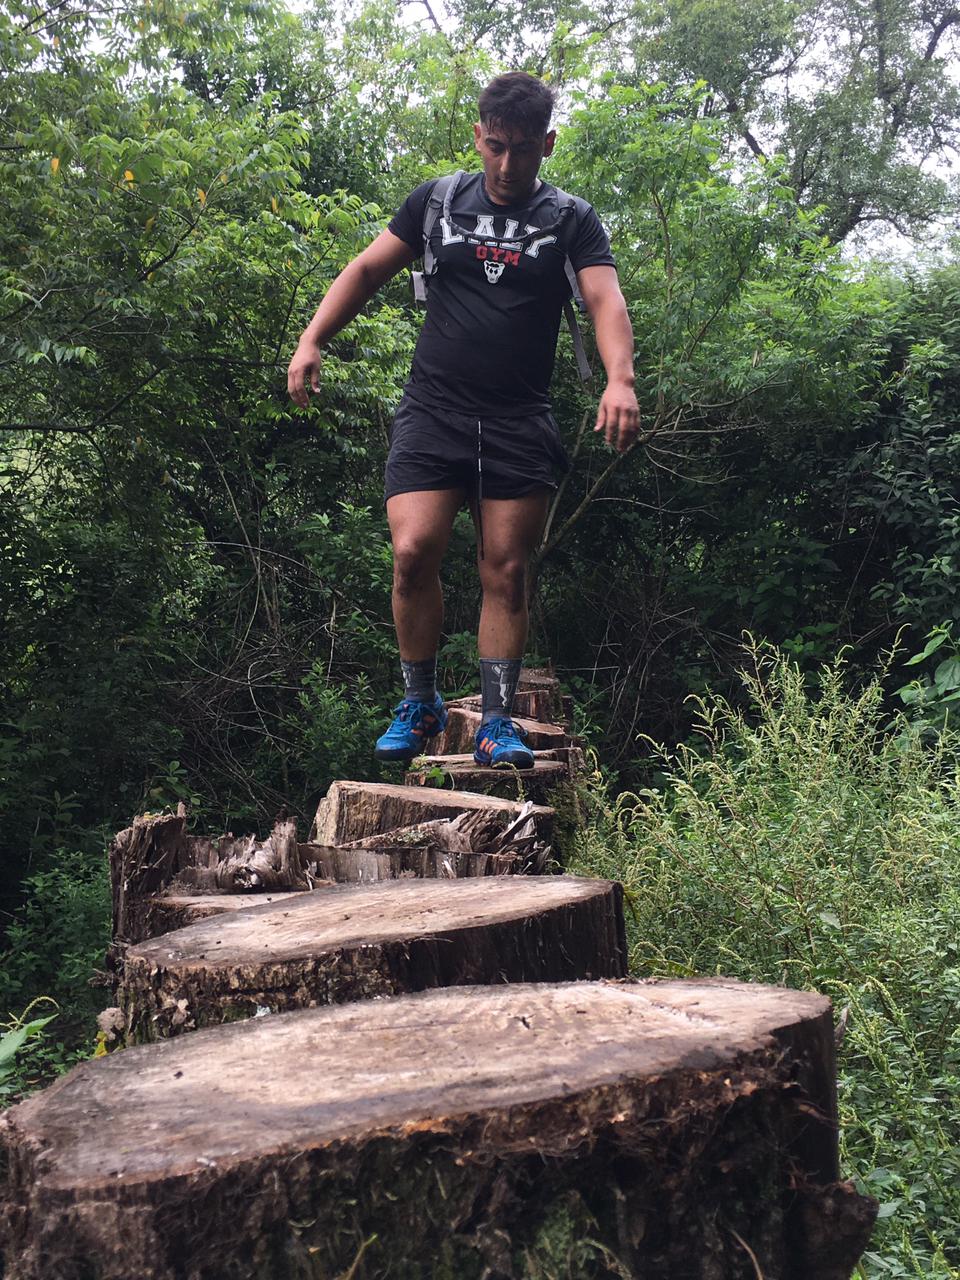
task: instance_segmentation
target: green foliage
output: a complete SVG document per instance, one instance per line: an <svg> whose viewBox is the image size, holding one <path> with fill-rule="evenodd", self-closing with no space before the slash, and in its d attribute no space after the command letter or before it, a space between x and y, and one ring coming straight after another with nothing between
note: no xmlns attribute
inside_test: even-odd
<svg viewBox="0 0 960 1280"><path fill-rule="evenodd" d="M10 1095L18 1091L18 1078L23 1067L23 1048L40 1039L44 1027L56 1017L56 1013L37 1018L29 1018L30 1013L41 1003L56 1003L40 997L29 1004L19 1016L12 1016L5 1022L0 1022L3 1032L0 1036L0 1099L9 1100Z"/></svg>
<svg viewBox="0 0 960 1280"><path fill-rule="evenodd" d="M847 1022L840 1058L840 1098L844 1168L882 1202L881 1219L864 1272L870 1276L952 1276L960 1262L960 1130L952 1101L960 1084L960 857L960 739L948 732L931 741L887 722L882 674L854 688L842 660L820 667L815 693L793 662L766 646L752 647L743 679L749 706L747 713L719 697L697 699L697 745L653 752L663 780L655 787L600 804L598 820L581 839L579 869L622 879L628 892L632 970L643 975L719 974L824 991Z"/></svg>
<svg viewBox="0 0 960 1280"><path fill-rule="evenodd" d="M957 131L959 93L949 65L956 50L957 12L951 7L896 0L877 5L848 3L824 6L813 0L757 0L747 7L728 0L667 1L641 8L634 48L642 77L683 84L702 81L710 90L708 112L728 122L741 154L763 164L774 158L784 161L790 186L835 242L865 224L887 219L900 228L918 228L948 210L952 201L948 182L923 162L932 153L946 157Z"/></svg>
<svg viewBox="0 0 960 1280"><path fill-rule="evenodd" d="M105 1003L102 990L90 985L92 976L102 967L110 936L111 914L110 887L105 857L60 851L47 868L28 877L24 886L24 901L8 926L0 959L0 1016L0 1025L7 1027L12 1037L7 1043L17 1055L6 1087L11 1094L30 1092L94 1051L96 1016ZM47 1002L57 1009L55 1025L44 1035L38 1034L52 1018L28 1019L29 1012ZM25 1010L14 1016L13 1009Z"/></svg>
<svg viewBox="0 0 960 1280"><path fill-rule="evenodd" d="M43 996L53 997L60 1010L60 1028L67 1035L81 1024L87 1025L102 1006L102 1000L88 982L94 970L102 965L110 934L110 888L105 856L93 857L80 853L60 852L51 867L30 876L25 883L26 899L14 920L7 926L5 948L0 956L0 1009L10 1010Z"/></svg>
<svg viewBox="0 0 960 1280"><path fill-rule="evenodd" d="M304 678L297 714L289 720L288 729L296 748L294 754L319 797L337 778L366 779L376 774L371 745L382 731L383 709L373 698L368 680L361 673L350 687L329 684L326 663L320 662L314 665Z"/></svg>
<svg viewBox="0 0 960 1280"><path fill-rule="evenodd" d="M934 628L929 632L923 649L906 660L903 665L910 668L926 663L930 669L896 690L896 694L905 707L914 726L928 726L938 729L950 726L950 716L954 709L953 705L960 697L960 648L952 634L952 623Z"/></svg>

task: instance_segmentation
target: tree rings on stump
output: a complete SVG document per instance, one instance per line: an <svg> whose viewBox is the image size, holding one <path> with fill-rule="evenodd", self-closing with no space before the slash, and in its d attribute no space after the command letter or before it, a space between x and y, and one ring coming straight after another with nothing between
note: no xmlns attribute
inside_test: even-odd
<svg viewBox="0 0 960 1280"><path fill-rule="evenodd" d="M128 948L119 992L128 1040L146 1040L252 1015L463 984L563 980L622 976L627 971L621 888L616 882L561 876L489 877L455 880L397 880L362 886L339 886L287 897L286 901L221 915Z"/></svg>
<svg viewBox="0 0 960 1280"><path fill-rule="evenodd" d="M350 1275L354 1280L521 1277L555 1264L557 1244L577 1242L581 1275L640 1275L646 1280L745 1280L758 1274L783 1280L846 1280L869 1232L873 1204L834 1180L836 1159L829 1003L817 995L717 981L469 987L291 1013L206 1030L88 1062L0 1117L0 1244L9 1280L279 1280ZM830 1250L817 1252L828 1226Z"/></svg>

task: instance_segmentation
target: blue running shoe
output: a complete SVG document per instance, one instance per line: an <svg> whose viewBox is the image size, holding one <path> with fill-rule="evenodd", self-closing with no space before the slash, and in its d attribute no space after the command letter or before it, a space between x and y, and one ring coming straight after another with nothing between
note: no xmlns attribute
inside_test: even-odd
<svg viewBox="0 0 960 1280"><path fill-rule="evenodd" d="M530 769L534 767L534 757L532 751L524 744L525 732L518 728L509 717L499 717L489 721L477 730L474 759L477 764L494 766L507 765L520 769Z"/></svg>
<svg viewBox="0 0 960 1280"><path fill-rule="evenodd" d="M389 728L377 741L374 754L379 760L410 760L423 753L426 739L433 737L445 728L447 721L447 712L441 697L438 695L432 704L415 701L403 700L394 710L395 717Z"/></svg>

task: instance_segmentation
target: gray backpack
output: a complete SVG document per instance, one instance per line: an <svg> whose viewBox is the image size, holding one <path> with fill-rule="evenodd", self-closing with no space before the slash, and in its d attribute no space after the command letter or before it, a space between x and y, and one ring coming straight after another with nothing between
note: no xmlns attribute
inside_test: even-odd
<svg viewBox="0 0 960 1280"><path fill-rule="evenodd" d="M459 171L437 179L425 208L423 226L423 270L412 272L415 299L419 303L426 304L428 280L437 272L437 262L431 246L431 234L438 218L442 215L449 225L453 225L451 210L454 196L464 173ZM564 270L573 295L564 304L564 312L571 335L580 376L586 382L592 378L592 373L586 354L574 304L581 312L585 309L570 256L565 255ZM555 189L558 201L559 217L556 227L560 227L567 216L575 210L574 198L560 189ZM547 227L514 238L517 243L539 236L554 229Z"/></svg>

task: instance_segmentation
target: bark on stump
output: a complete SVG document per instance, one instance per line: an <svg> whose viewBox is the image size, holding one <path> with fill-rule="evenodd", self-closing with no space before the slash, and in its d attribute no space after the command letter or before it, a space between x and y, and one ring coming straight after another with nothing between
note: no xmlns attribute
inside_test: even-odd
<svg viewBox="0 0 960 1280"><path fill-rule="evenodd" d="M583 1250L582 1276L642 1276L646 1280L846 1280L869 1235L875 1204L835 1181L837 1153L830 1008L822 996L721 982L610 983L460 988L249 1020L91 1061L0 1117L0 1244L8 1280L301 1280L401 1276L408 1280L518 1280L574 1240Z"/></svg>
<svg viewBox="0 0 960 1280"><path fill-rule="evenodd" d="M511 715L546 723L560 723L556 718L557 702L552 689L539 687L535 689L517 691L513 700ZM448 709L463 708L479 712L482 706L481 695L469 695L462 698L451 700L446 703Z"/></svg>
<svg viewBox="0 0 960 1280"><path fill-rule="evenodd" d="M404 840L391 847L388 836L370 837L371 847L365 847L365 842L358 842L357 847L333 848L308 844L301 846L323 877L341 884L366 884L395 879L448 879L519 874L527 870L525 860L513 854L490 854L471 851L450 851L430 843L429 830L433 824L425 824L420 828L404 829L406 833L419 831L424 834L424 843L414 843Z"/></svg>
<svg viewBox="0 0 960 1280"><path fill-rule="evenodd" d="M127 949L119 996L128 1042L144 1041L251 1016L450 986L621 977L627 972L621 885L614 882L562 876L421 881L404 880L369 886L341 886L216 917Z"/></svg>
<svg viewBox="0 0 960 1280"><path fill-rule="evenodd" d="M519 815L520 807L517 803L467 792L414 788L391 784L335 781L319 804L310 838L313 843L329 846L341 846L365 837L378 835L435 819L450 818L469 812L489 815L492 822L505 826ZM539 837L549 843L554 810L543 806L534 806L533 816Z"/></svg>
<svg viewBox="0 0 960 1280"><path fill-rule="evenodd" d="M559 681L553 673L552 669L537 669L530 668L522 670L518 685L518 692L545 692L551 700L552 708L551 719L560 720L564 719L564 708L565 698L561 694Z"/></svg>
<svg viewBox="0 0 960 1280"><path fill-rule="evenodd" d="M230 833L214 838L187 833L185 808L181 805L176 815L146 815L136 817L130 827L118 833L110 844L109 855L113 903L113 933L109 960L112 967L117 967L123 943L139 941L166 931L177 918L177 908L170 902L199 889L210 895L229 895L238 890L253 894L320 887L318 879L310 874L298 845L295 822L285 819L277 822L269 837L264 842L251 835L237 839Z"/></svg>

